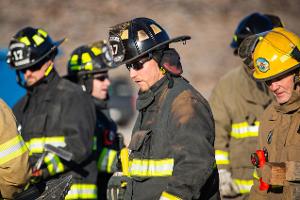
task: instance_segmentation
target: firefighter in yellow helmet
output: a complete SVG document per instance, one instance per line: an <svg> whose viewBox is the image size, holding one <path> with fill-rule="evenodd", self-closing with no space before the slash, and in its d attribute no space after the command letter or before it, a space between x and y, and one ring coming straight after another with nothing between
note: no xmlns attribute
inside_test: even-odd
<svg viewBox="0 0 300 200"><path fill-rule="evenodd" d="M253 184L253 167L249 160L249 155L255 150L258 136L259 117L272 100L272 96L264 84L256 81L252 78L250 70L241 62L240 66L234 68L224 75L218 82L213 90L209 100L214 117L216 129L215 152L220 178L220 192L223 198L229 198L232 200L246 199L250 192L251 187ZM234 55L237 55L238 48L244 39L248 36L270 30L276 26L283 26L278 16L268 15L254 12L243 18L237 27L230 46L232 47Z"/></svg>
<svg viewBox="0 0 300 200"><path fill-rule="evenodd" d="M268 107L263 114L259 131L259 141L257 155L261 150L264 155L259 160L253 159L253 164L257 167L258 179L254 181L254 185L251 190L249 199L261 200L259 199L285 199L282 186L268 185L261 179L263 171L261 169L263 166L263 162L258 162L264 159L265 161L278 163L288 161L300 161L300 136L299 132L300 122L300 94L299 79L300 53L299 49L300 45L300 38L293 33L283 28L275 28L268 32L248 38L241 46L241 51L246 49L248 53L241 52L240 55L252 56L252 66L254 71L253 76L256 80L264 82L268 87L270 92L274 95L275 99Z"/></svg>

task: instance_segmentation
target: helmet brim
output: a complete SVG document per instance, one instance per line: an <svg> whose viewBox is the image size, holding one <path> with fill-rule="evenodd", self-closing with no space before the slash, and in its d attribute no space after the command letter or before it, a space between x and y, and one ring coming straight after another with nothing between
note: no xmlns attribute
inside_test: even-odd
<svg viewBox="0 0 300 200"><path fill-rule="evenodd" d="M130 63L141 57L142 57L151 52L167 44L178 42L184 42L191 39L191 37L187 35L183 35L185 36L179 36L168 40L158 44L152 47L138 55L129 59L125 60L121 62L113 63L113 67L117 67L121 65Z"/></svg>
<svg viewBox="0 0 300 200"><path fill-rule="evenodd" d="M41 61L57 49L66 39L67 38L63 38L63 39L53 42L53 45L49 51L45 53L45 54L35 61L27 65L21 66L16 69L17 70L21 70L29 68L33 66Z"/></svg>

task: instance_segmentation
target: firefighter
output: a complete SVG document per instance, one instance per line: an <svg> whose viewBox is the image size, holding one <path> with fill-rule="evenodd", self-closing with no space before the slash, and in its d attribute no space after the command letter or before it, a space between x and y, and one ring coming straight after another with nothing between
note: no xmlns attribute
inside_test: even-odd
<svg viewBox="0 0 300 200"><path fill-rule="evenodd" d="M112 27L109 34L109 40L112 48L115 65L126 64L130 77L139 87L139 91L136 106L139 113L133 129L129 149L129 166L128 173L129 177L126 188L125 199L137 199L141 200L156 199L219 199L218 183L218 176L214 154L214 126L212 114L209 105L199 92L182 77L182 68L179 55L174 48L169 48L169 43L184 42L191 38L187 36L182 36L170 39L166 31L152 19L144 18L136 18Z"/></svg>
<svg viewBox="0 0 300 200"><path fill-rule="evenodd" d="M108 103L109 97L108 90L110 83L108 72L111 68L112 57L107 44L105 41L100 41L90 45L84 45L77 48L71 54L68 64L68 73L67 78L80 85L83 89L86 92L92 96L96 108L97 122L95 130L96 147L95 145L97 165L99 171L97 180L98 192L98 199L106 199L106 193L108 180L116 170L117 159L119 150L123 147L122 135L117 132L117 125L111 118L109 112Z"/></svg>
<svg viewBox="0 0 300 200"><path fill-rule="evenodd" d="M33 175L32 179L36 182L41 181L45 181L61 175L66 176L71 174L73 177L73 183L67 196L66 199L97 199L96 182L96 163L93 158L92 153L93 136L96 120L94 105L90 97L85 93L75 84L60 77L54 67L54 60L58 50L58 46L64 41L54 42L46 31L40 28L25 27L15 34L9 44L8 62L16 71L19 84L26 88L27 94L22 97L13 108L16 118L20 125L20 129L30 151L30 164L33 171ZM40 169L35 169L35 165L38 160L45 153L44 144L49 144L57 147L62 148L72 154L72 160L68 162L59 157L57 154L47 152L43 160L43 164Z"/></svg>
<svg viewBox="0 0 300 200"><path fill-rule="evenodd" d="M223 198L238 199L246 199L253 184L253 167L249 160L249 156L256 148L259 123L259 117L272 100L272 96L264 84L256 81L251 77L251 71L243 65L233 69L222 77L213 90L209 100L215 120L216 134L215 148L216 160L218 166L220 179L220 192ZM275 26L281 26L280 19L275 16L265 15L258 13L252 13L241 20L236 29L231 45L234 51L234 55L237 55L238 48L243 40L250 35L270 30Z"/></svg>
<svg viewBox="0 0 300 200"><path fill-rule="evenodd" d="M243 42L240 48L245 45L249 46L248 53L242 55L249 55L252 59L254 65L248 65L254 70L253 77L257 80L266 84L270 92L274 95L275 99L267 108L262 115L259 131L258 147L265 152L266 160L270 162L300 161L299 153L300 145L300 137L299 133L300 121L300 94L299 79L300 73L299 69L300 65L300 38L295 34L283 28L277 27L268 32L249 37L247 44ZM255 180L248 199L262 200L260 199L284 199L283 188L278 186L268 186L261 180ZM261 178L264 172L258 169L258 174Z"/></svg>
<svg viewBox="0 0 300 200"><path fill-rule="evenodd" d="M12 112L2 99L0 99L0 198L7 199L13 199L13 194L16 193L21 192L23 188L29 179L31 172L30 174L28 159L29 152L21 135L18 133L15 119Z"/></svg>

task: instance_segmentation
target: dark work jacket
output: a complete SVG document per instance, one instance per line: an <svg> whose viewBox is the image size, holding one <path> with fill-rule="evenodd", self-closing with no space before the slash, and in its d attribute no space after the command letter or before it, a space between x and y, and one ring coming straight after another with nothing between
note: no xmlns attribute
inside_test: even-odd
<svg viewBox="0 0 300 200"><path fill-rule="evenodd" d="M45 161L42 167L44 175L52 177L58 174L73 174L73 183L81 183L95 185L96 183L97 172L96 163L92 156L93 137L96 121L95 108L90 96L83 92L80 87L58 76L57 72L53 70L50 74L29 90L26 95L19 100L13 109L15 115L21 127L21 132L24 139L31 152L30 159L31 166L33 166L41 155L43 149L36 149L37 145L48 143L62 148L74 154L71 162L67 162L60 158L56 161L60 168L58 171L49 172L49 167Z"/></svg>
<svg viewBox="0 0 300 200"><path fill-rule="evenodd" d="M129 168L129 172L131 179L128 184L126 194L126 199L151 200L158 199L165 193L172 195L178 198L187 200L192 199L220 199L218 190L219 184L213 145L214 145L215 134L213 118L210 108L206 100L185 80L181 77L174 78L174 84L172 88L168 89L168 80L165 76L155 84L147 92L141 93L140 91L137 101L137 108L139 114L135 124L129 148L131 152L129 156L130 161ZM141 167L141 175L139 175L139 164L146 165Z"/></svg>
<svg viewBox="0 0 300 200"><path fill-rule="evenodd" d="M98 199L106 199L106 194L107 186L109 179L112 175L115 170L116 172L116 165L118 153L120 149L120 143L124 144L120 139L119 135L117 132L117 126L115 122L111 118L107 106L107 100L101 100L93 98L94 103L96 107L96 111L97 121L95 131L95 135L97 142L96 141L97 147L93 150L96 150L96 157L99 174L98 172ZM113 160L113 162L110 161Z"/></svg>

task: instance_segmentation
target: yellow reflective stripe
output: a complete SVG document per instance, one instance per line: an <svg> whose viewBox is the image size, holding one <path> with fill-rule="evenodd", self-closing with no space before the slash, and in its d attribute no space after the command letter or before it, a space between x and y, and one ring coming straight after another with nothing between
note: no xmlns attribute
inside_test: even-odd
<svg viewBox="0 0 300 200"><path fill-rule="evenodd" d="M34 35L32 38L36 44L38 46L45 41L45 39L38 35Z"/></svg>
<svg viewBox="0 0 300 200"><path fill-rule="evenodd" d="M50 72L51 72L53 68L53 64L51 64L47 69L44 74L46 75L44 76L48 76Z"/></svg>
<svg viewBox="0 0 300 200"><path fill-rule="evenodd" d="M176 196L171 194L164 191L161 196L159 200L182 200L182 199Z"/></svg>
<svg viewBox="0 0 300 200"><path fill-rule="evenodd" d="M217 150L216 149L215 154L216 164L219 165L228 165L230 163L229 158L229 153L227 151Z"/></svg>
<svg viewBox="0 0 300 200"><path fill-rule="evenodd" d="M82 63L86 63L92 61L92 59L89 53L83 53L82 56Z"/></svg>
<svg viewBox="0 0 300 200"><path fill-rule="evenodd" d="M253 180L247 180L237 179L233 179L236 184L239 188L239 191L241 194L250 193L251 188L254 183Z"/></svg>
<svg viewBox="0 0 300 200"><path fill-rule="evenodd" d="M234 41L237 42L237 35L234 35L233 38Z"/></svg>
<svg viewBox="0 0 300 200"><path fill-rule="evenodd" d="M30 41L26 35L25 37L19 38L19 41L23 43L28 46L31 44Z"/></svg>
<svg viewBox="0 0 300 200"><path fill-rule="evenodd" d="M58 173L60 173L64 171L64 166L60 160L58 156L53 153L49 153L45 156L44 160L50 175L54 175Z"/></svg>
<svg viewBox="0 0 300 200"><path fill-rule="evenodd" d="M33 138L29 140L31 141L26 142L26 144L30 151L30 154L35 153L43 153L44 149L44 144L50 144L56 147L65 147L66 145L65 141L65 137L63 136L60 136L56 137L49 137Z"/></svg>
<svg viewBox="0 0 300 200"><path fill-rule="evenodd" d="M100 55L102 52L100 48L94 47L92 48L91 49L91 50L94 54L96 56Z"/></svg>
<svg viewBox="0 0 300 200"><path fill-rule="evenodd" d="M1 165L21 155L28 150L25 144L21 135L17 135L17 136L4 143L0 145L0 165Z"/></svg>
<svg viewBox="0 0 300 200"><path fill-rule="evenodd" d="M260 180L259 179L259 177L257 173L257 169L255 168L253 172L253 175L254 179Z"/></svg>
<svg viewBox="0 0 300 200"><path fill-rule="evenodd" d="M249 125L248 122L236 123L232 124L232 129L230 135L235 138L238 139L240 139L250 137L256 137L258 136L259 122L257 121L256 120L255 125Z"/></svg>
<svg viewBox="0 0 300 200"><path fill-rule="evenodd" d="M100 156L98 160L98 169L101 171L108 172L108 173L112 172L112 165L117 157L117 151L112 149L104 148L103 148L101 152Z"/></svg>
<svg viewBox="0 0 300 200"><path fill-rule="evenodd" d="M172 176L174 163L174 159L168 158L165 159L154 159L134 159L129 161L129 176L152 177Z"/></svg>
<svg viewBox="0 0 300 200"><path fill-rule="evenodd" d="M83 68L79 65L74 65L70 67L72 68L70 69L75 70L81 70Z"/></svg>
<svg viewBox="0 0 300 200"><path fill-rule="evenodd" d="M76 54L75 54L71 57L70 62L71 66L72 65L78 64L78 60L79 56ZM78 66L81 67L79 65L76 65L76 67ZM72 68L73 69L72 67L73 67L75 66L70 67Z"/></svg>
<svg viewBox="0 0 300 200"><path fill-rule="evenodd" d="M110 173L112 172L112 165L117 156L117 151L112 149L110 150L109 151L107 166L107 172Z"/></svg>
<svg viewBox="0 0 300 200"><path fill-rule="evenodd" d="M87 70L91 70L89 71L93 70L93 66L92 62L89 62L85 64L84 69Z"/></svg>
<svg viewBox="0 0 300 200"><path fill-rule="evenodd" d="M97 199L97 186L93 184L72 184L70 189L65 199Z"/></svg>
<svg viewBox="0 0 300 200"><path fill-rule="evenodd" d="M38 34L39 32L42 36L43 35L44 38L46 38L48 34L47 33L47 32L41 29L38 29Z"/></svg>

